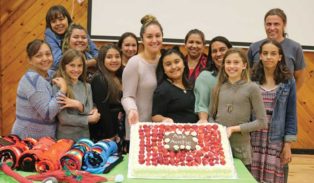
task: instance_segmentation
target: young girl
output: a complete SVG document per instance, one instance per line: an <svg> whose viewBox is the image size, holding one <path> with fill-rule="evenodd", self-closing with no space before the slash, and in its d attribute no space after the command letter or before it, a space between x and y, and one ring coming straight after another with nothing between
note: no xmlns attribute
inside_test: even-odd
<svg viewBox="0 0 314 183"><path fill-rule="evenodd" d="M268 119L268 128L257 131L251 133L251 141L253 153L253 161L251 167L251 171L254 177L260 182L268 182L279 183L284 182L284 165L291 161L291 142L296 140L297 128L296 99L296 84L291 73L286 65L285 58L282 47L276 40L266 40L261 44L259 53L260 57L260 61L254 68L252 76L252 80L257 82L260 86L261 91Z"/></svg>
<svg viewBox="0 0 314 183"><path fill-rule="evenodd" d="M130 58L138 53L138 50L139 46L137 38L135 34L131 32L126 32L122 34L117 44L122 53L122 65L125 67L127 63Z"/></svg>
<svg viewBox="0 0 314 183"><path fill-rule="evenodd" d="M217 83L213 90L211 100L211 115L216 122L226 126L232 150L234 157L239 158L248 168L251 163L251 151L250 136L249 132L264 128L267 126L265 110L260 91L257 85L249 80L249 69L248 62L244 53L239 49L231 48L226 53L223 60L221 69L219 73ZM253 121L250 120L253 113L256 119Z"/></svg>
<svg viewBox="0 0 314 183"><path fill-rule="evenodd" d="M56 90L53 95L52 87L50 82L52 77L48 71L53 61L51 50L48 44L42 40L36 39L27 44L27 49L26 49L29 60L30 68L24 75L19 82L17 91L16 106L16 119L11 133L17 135L22 139L27 137L38 138L45 136L55 137L56 128L55 117L61 109L57 102L57 97L63 95L67 92L67 85L63 78L55 78L51 81L61 90Z"/></svg>
<svg viewBox="0 0 314 183"><path fill-rule="evenodd" d="M118 47L112 44L109 44L100 48L98 57L97 62L98 70L93 78L91 82L91 86L93 95L93 100L98 110L101 115L99 122L96 124L90 124L90 131L92 141L97 141L110 138L113 139L118 139L119 126L120 128L124 119L122 121L123 113L123 109L121 104L122 92L122 85L121 81L122 77L122 67L121 56L120 51ZM121 134L120 137L122 139L124 134Z"/></svg>
<svg viewBox="0 0 314 183"><path fill-rule="evenodd" d="M165 51L162 55L159 61L156 72L157 76L157 88L154 93L153 100L152 121L156 122L185 123L194 123L198 120L197 116L194 112L194 107L195 99L193 91L188 81L188 67L183 55L179 50L179 48L173 48Z"/></svg>
<svg viewBox="0 0 314 183"><path fill-rule="evenodd" d="M56 71L59 65L60 60L62 55L62 42L64 41L64 37L69 25L72 23L72 19L70 15L66 9L61 5L56 5L51 7L48 11L46 15L46 22L45 39L51 47L53 55L53 64L51 68L52 70ZM96 57L98 53L96 46L93 41L92 42L88 36L87 37L89 48L88 52L92 57Z"/></svg>
<svg viewBox="0 0 314 183"><path fill-rule="evenodd" d="M63 109L58 115L59 122L57 128L57 139L65 138L69 138L75 140L75 141L81 138L90 138L88 124L91 123L96 123L99 119L100 116L97 109L93 109L93 105L91 87L86 81L86 70L85 59L84 55L80 52L74 49L70 49L65 52L61 60L59 68L56 75L65 79L67 84L67 95L58 98L59 102L62 106L61 108Z"/></svg>

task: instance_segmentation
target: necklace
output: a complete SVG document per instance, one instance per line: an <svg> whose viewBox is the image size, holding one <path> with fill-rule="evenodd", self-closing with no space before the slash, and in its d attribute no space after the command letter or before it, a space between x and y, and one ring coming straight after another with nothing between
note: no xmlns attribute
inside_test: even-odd
<svg viewBox="0 0 314 183"><path fill-rule="evenodd" d="M168 79L167 79L170 83L181 90L186 94L187 92L186 88L182 85L174 83L172 80Z"/></svg>

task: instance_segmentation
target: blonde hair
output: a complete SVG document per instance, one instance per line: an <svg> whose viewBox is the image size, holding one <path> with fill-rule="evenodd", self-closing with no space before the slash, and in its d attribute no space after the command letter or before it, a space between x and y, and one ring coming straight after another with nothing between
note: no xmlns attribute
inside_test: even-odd
<svg viewBox="0 0 314 183"><path fill-rule="evenodd" d="M241 80L248 82L250 81L249 63L245 53L244 52L244 51L238 48L230 48L226 53L224 56L221 69L220 70L218 76L218 80L214 88L213 87L212 98L213 98L211 111L211 115L215 120L218 108L219 98L220 89L223 84L228 81L228 76L226 72L225 71L225 61L228 56L232 54L238 54L240 57L244 65L245 63L246 65L246 69L243 70L241 74Z"/></svg>
<svg viewBox="0 0 314 183"><path fill-rule="evenodd" d="M140 37L143 38L143 34L145 33L146 29L149 25L157 25L160 29L163 36L163 29L161 25L158 21L156 17L152 15L144 15L146 16L142 17L140 23L141 21L142 26L140 32Z"/></svg>
<svg viewBox="0 0 314 183"><path fill-rule="evenodd" d="M78 58L80 58L83 64L83 71L79 78L84 84L85 88L85 92L87 95L86 78L86 69L87 71L85 56L80 52L76 50L72 49L68 49L63 55L61 59L59 67L56 73L56 77L61 77L65 79L67 86L67 94L66 96L70 98L75 99L75 97L72 88L72 84L71 80L66 72L65 66L70 63L75 59Z"/></svg>

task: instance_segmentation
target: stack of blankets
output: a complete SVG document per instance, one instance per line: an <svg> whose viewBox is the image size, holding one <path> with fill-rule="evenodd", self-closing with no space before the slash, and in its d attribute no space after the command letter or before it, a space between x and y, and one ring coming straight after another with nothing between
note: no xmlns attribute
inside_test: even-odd
<svg viewBox="0 0 314 183"><path fill-rule="evenodd" d="M49 137L43 137L39 139L26 138L22 140L17 136L12 135L0 138L0 163L4 163L9 164L12 169L18 169L31 172L36 171L40 173L48 172L62 169L71 170L83 170L92 173L96 173L96 174L108 172L111 168L122 160L122 156L117 153L118 150L117 143L111 140L102 140L95 143L88 139L84 138L79 140L75 143L70 139L65 139L55 140Z"/></svg>

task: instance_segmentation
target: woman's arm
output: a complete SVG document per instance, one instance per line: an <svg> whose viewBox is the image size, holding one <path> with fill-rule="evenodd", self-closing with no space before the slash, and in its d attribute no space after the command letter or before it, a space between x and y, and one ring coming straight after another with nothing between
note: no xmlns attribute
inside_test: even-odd
<svg viewBox="0 0 314 183"><path fill-rule="evenodd" d="M155 122L161 122L174 123L173 119L166 117L165 117L162 115L156 115L152 116L152 121Z"/></svg>
<svg viewBox="0 0 314 183"><path fill-rule="evenodd" d="M296 141L297 136L297 121L296 102L296 84L294 79L291 79L289 97L288 95L287 102L286 114L285 123L285 129L284 138L285 142L289 142Z"/></svg>
<svg viewBox="0 0 314 183"><path fill-rule="evenodd" d="M169 92L166 87L163 87L166 85L162 85L165 83L163 83L157 87L153 95L153 99L152 114L152 121L155 122L168 122L172 123L174 122L172 118L166 117L168 107L166 107L170 105L169 102Z"/></svg>
<svg viewBox="0 0 314 183"><path fill-rule="evenodd" d="M57 69L62 55L62 51L61 40L60 40L56 37L55 32L54 34L50 28L47 28L45 32L45 40L50 46L52 51L53 57L54 62L53 63L52 69L55 70Z"/></svg>
<svg viewBox="0 0 314 183"><path fill-rule="evenodd" d="M211 91L215 84L215 80L216 80L211 74L209 71L202 71L201 73L196 80L194 89L195 101L195 113L197 113L199 118L199 122L208 122L209 112L210 99Z"/></svg>
<svg viewBox="0 0 314 183"><path fill-rule="evenodd" d="M138 60L133 59L135 60L130 59L123 72L122 78L123 92L123 96L121 100L122 105L128 116L128 120L130 124L132 124L138 122L139 118L137 110L136 101L137 90L139 82L138 63L139 65Z"/></svg>

